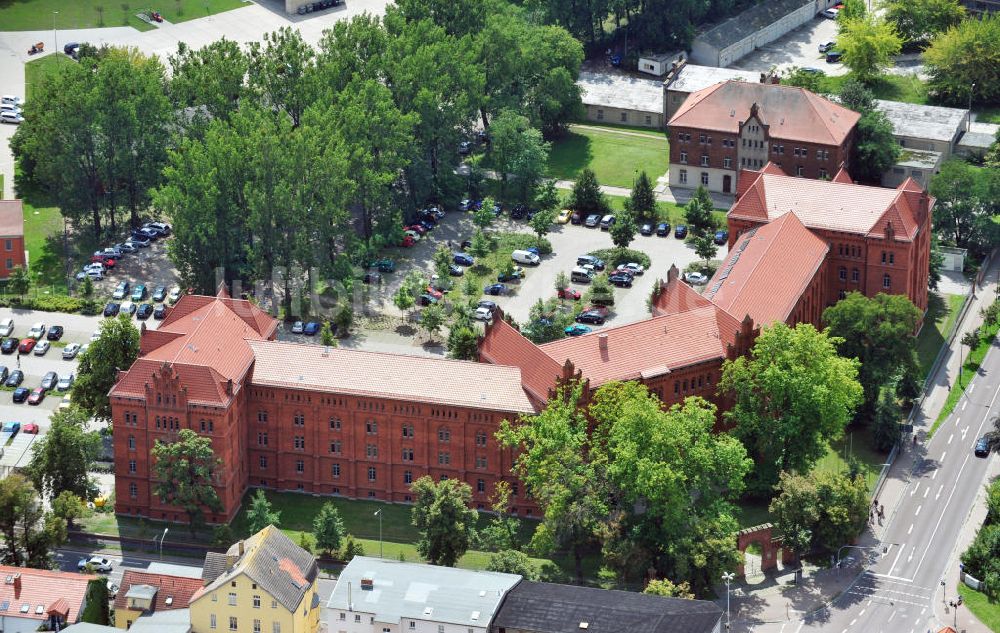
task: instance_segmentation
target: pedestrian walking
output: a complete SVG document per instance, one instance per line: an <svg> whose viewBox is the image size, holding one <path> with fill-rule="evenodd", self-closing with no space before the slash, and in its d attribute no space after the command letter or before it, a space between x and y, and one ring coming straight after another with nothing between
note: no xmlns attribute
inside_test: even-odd
<svg viewBox="0 0 1000 633"><path fill-rule="evenodd" d="M20 369L20 353L19 349L16 356L16 360L17 368Z"/></svg>

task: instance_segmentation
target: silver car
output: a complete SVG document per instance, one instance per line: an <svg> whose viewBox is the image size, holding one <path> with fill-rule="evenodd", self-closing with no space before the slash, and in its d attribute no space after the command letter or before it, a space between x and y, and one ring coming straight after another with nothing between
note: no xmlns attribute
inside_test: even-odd
<svg viewBox="0 0 1000 633"><path fill-rule="evenodd" d="M75 358L80 351L81 345L77 343L70 343L64 347L62 354L63 359L71 360Z"/></svg>

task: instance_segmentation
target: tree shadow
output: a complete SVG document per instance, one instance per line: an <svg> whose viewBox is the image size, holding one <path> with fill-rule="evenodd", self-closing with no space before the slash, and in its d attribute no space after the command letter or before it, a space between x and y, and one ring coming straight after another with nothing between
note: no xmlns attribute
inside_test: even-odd
<svg viewBox="0 0 1000 633"><path fill-rule="evenodd" d="M585 135L574 132L570 132L552 144L548 159L547 172L549 176L563 180L575 180L583 169L588 167L594 159L594 154L591 139Z"/></svg>

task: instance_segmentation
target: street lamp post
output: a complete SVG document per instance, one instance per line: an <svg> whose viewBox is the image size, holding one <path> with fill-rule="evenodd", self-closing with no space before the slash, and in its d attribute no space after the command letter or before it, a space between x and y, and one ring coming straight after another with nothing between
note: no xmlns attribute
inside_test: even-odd
<svg viewBox="0 0 1000 633"><path fill-rule="evenodd" d="M946 591L946 584L945 579L942 578L940 582L940 586L942 587L942 595L943 593L942 599L943 603L947 604Z"/></svg>
<svg viewBox="0 0 1000 633"><path fill-rule="evenodd" d="M159 540L159 558L162 562L163 550L163 542L170 528L168 527L164 529L164 530Z"/></svg>
<svg viewBox="0 0 1000 633"><path fill-rule="evenodd" d="M968 105L967 131L969 131L971 127L971 117L972 115L971 110L973 94L976 86L974 82L971 85L969 94Z"/></svg>
<svg viewBox="0 0 1000 633"><path fill-rule="evenodd" d="M379 521L379 557L383 559L383 550L382 527L382 510L381 508L374 512L374 515L378 517Z"/></svg>
<svg viewBox="0 0 1000 633"><path fill-rule="evenodd" d="M727 590L726 613L726 627L727 631L731 630L730 609L730 582L735 578L735 574L732 572L723 572L722 577L726 585Z"/></svg>
<svg viewBox="0 0 1000 633"><path fill-rule="evenodd" d="M54 51L58 51L58 45L56 25L56 16L58 15L58 11L53 11L53 23L54 45Z"/></svg>

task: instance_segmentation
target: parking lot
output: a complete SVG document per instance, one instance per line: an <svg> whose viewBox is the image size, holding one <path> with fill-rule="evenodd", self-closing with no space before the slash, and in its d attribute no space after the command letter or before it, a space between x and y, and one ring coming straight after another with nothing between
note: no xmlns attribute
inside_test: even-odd
<svg viewBox="0 0 1000 633"><path fill-rule="evenodd" d="M111 300L111 296L117 284L121 281L128 281L132 287L140 283L146 285L147 295L151 295L156 287L162 285L168 289L178 283L178 273L167 255L167 240L162 238L151 243L149 247L141 248L136 252L124 254L123 258L116 260L116 265L106 271L103 280L93 282L95 299L105 302ZM144 301L153 303L148 296Z"/></svg>
<svg viewBox="0 0 1000 633"><path fill-rule="evenodd" d="M768 72L775 68L779 73L793 67L812 67L817 68L832 76L847 74L848 70L842 63L826 63L824 54L819 53L819 45L836 39L838 32L837 21L817 16L809 22L749 54L733 64L733 68L762 72Z"/></svg>

